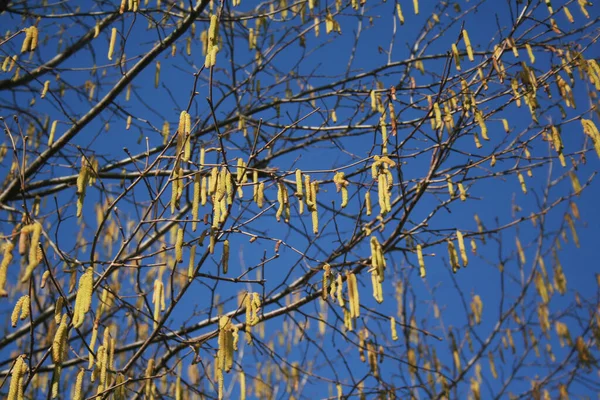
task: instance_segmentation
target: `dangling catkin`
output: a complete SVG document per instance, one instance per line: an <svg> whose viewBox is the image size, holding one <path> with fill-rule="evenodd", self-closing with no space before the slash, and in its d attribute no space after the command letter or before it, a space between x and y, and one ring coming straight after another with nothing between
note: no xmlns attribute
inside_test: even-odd
<svg viewBox="0 0 600 400"><path fill-rule="evenodd" d="M89 267L86 271L80 278L78 289L77 291L73 316L73 325L75 329L83 325L85 315L89 310L92 302L93 282L93 268Z"/></svg>
<svg viewBox="0 0 600 400"><path fill-rule="evenodd" d="M17 322L19 318L19 312L21 321L25 319L29 316L30 300L29 295L22 295L16 303L14 307L13 311L11 315L11 323L12 327L16 327Z"/></svg>
<svg viewBox="0 0 600 400"><path fill-rule="evenodd" d="M323 270L324 270L323 274L322 283L322 299L325 300L327 299L329 284L329 283L331 276L331 268L329 264L325 263L323 266Z"/></svg>
<svg viewBox="0 0 600 400"><path fill-rule="evenodd" d="M23 378L28 369L24 359L25 359L25 355L21 355L16 359L12 368L11 379L7 400L23 400Z"/></svg>
<svg viewBox="0 0 600 400"><path fill-rule="evenodd" d="M396 327L396 321L394 317L392 317L394 316L390 317L390 322L392 338L393 341L397 341L398 339L398 337Z"/></svg>
<svg viewBox="0 0 600 400"><path fill-rule="evenodd" d="M108 54L108 60L112 60L116 41L117 33L117 28L113 27L111 31L111 35L109 43Z"/></svg>
<svg viewBox="0 0 600 400"><path fill-rule="evenodd" d="M302 173L300 169L296 169L295 173L296 187L296 191L295 195L298 199L299 203L299 214L303 214L304 209L303 194L303 190Z"/></svg>
<svg viewBox="0 0 600 400"><path fill-rule="evenodd" d="M28 281L35 268L39 265L40 259L38 256L38 249L40 245L40 241L42 230L42 225L38 222L33 223L35 224L30 225L28 229L32 232L30 245L29 250L28 264L20 283L24 283Z"/></svg>
<svg viewBox="0 0 600 400"><path fill-rule="evenodd" d="M3 245L3 253L2 260L0 264L0 297L4 297L8 295L5 289L7 274L8 267L11 262L13 258L12 252L14 248L14 244L10 241L6 241Z"/></svg>
<svg viewBox="0 0 600 400"><path fill-rule="evenodd" d="M175 246L175 261L180 264L183 260L183 245L184 233L183 228L179 227L177 229Z"/></svg>
<svg viewBox="0 0 600 400"><path fill-rule="evenodd" d="M462 34L463 34L463 38L466 48L469 61L473 62L474 60L474 56L473 51L469 37L467 32L466 29L463 29Z"/></svg>
<svg viewBox="0 0 600 400"><path fill-rule="evenodd" d="M222 260L223 274L227 274L228 270L229 262L230 244L228 239L223 242L223 251Z"/></svg>
<svg viewBox="0 0 600 400"><path fill-rule="evenodd" d="M451 240L448 240L447 243L450 262L453 272L456 273L460 267L458 259L458 255L454 244Z"/></svg>
<svg viewBox="0 0 600 400"><path fill-rule="evenodd" d="M462 234L458 229L456 233L457 235L457 239L460 253L463 265L463 267L467 267L468 263L467 253L465 247L463 234Z"/></svg>
<svg viewBox="0 0 600 400"><path fill-rule="evenodd" d="M68 329L67 318L67 314L64 314L61 320L61 322L55 334L52 346L52 359L54 363L58 364L62 364L62 358L64 353L67 336Z"/></svg>
<svg viewBox="0 0 600 400"><path fill-rule="evenodd" d="M198 172L194 174L193 192L192 209L192 231L195 232L197 228L197 224L199 208L200 201L201 181L202 178L200 173Z"/></svg>
<svg viewBox="0 0 600 400"><path fill-rule="evenodd" d="M164 284L163 286L162 280L156 279L154 283L154 288L152 301L153 305L154 303L153 326L155 330L158 326L158 321L160 317L160 310L164 311L165 309Z"/></svg>
<svg viewBox="0 0 600 400"><path fill-rule="evenodd" d="M336 286L335 284L336 290L336 296L338 303L343 309L345 305L345 303L343 295L343 279L341 274L338 274L336 278Z"/></svg>
<svg viewBox="0 0 600 400"><path fill-rule="evenodd" d="M82 400L82 392L83 380L85 373L85 369L81 367L77 375L75 385L73 389L73 393L72 398L74 400Z"/></svg>
<svg viewBox="0 0 600 400"><path fill-rule="evenodd" d="M350 313L352 318L358 318L360 315L360 304L358 288L357 283L357 279L354 273L347 273L347 279L348 289L350 308Z"/></svg>
<svg viewBox="0 0 600 400"><path fill-rule="evenodd" d="M420 271L420 277L423 278L426 276L426 271L423 257L422 248L421 244L418 244L417 247L417 252L418 260Z"/></svg>

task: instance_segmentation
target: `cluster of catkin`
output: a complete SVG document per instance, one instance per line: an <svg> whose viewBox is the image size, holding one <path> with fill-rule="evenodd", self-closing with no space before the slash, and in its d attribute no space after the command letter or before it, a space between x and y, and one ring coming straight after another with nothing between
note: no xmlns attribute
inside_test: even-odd
<svg viewBox="0 0 600 400"><path fill-rule="evenodd" d="M397 164L388 157L386 156L378 157L380 156L374 156L374 161L371 167L372 178L378 182L378 197L381 215L384 216L391 211L391 190L393 186L393 176L389 168L393 168ZM370 209L369 204L367 204L367 213L370 214L369 209Z"/></svg>
<svg viewBox="0 0 600 400"><path fill-rule="evenodd" d="M94 157L90 157L82 156L81 161L81 168L78 175L76 183L77 191L77 217L81 217L82 214L83 204L85 197L87 187L92 185L95 183L98 169L98 162Z"/></svg>
<svg viewBox="0 0 600 400"><path fill-rule="evenodd" d="M22 44L21 53L24 53L28 51L33 51L36 49L38 42L38 38L39 34L36 26L31 26L25 29L25 33L26 35Z"/></svg>
<svg viewBox="0 0 600 400"><path fill-rule="evenodd" d="M23 380L28 369L27 365L25 361L25 355L20 355L15 361L12 368L11 379L7 400L24 400L24 395Z"/></svg>
<svg viewBox="0 0 600 400"><path fill-rule="evenodd" d="M251 328L257 324L260 320L259 311L261 307L261 301L259 293L253 292L249 292L244 296L245 318L246 316L245 334L246 340L248 344L252 344L252 339Z"/></svg>
<svg viewBox="0 0 600 400"><path fill-rule="evenodd" d="M216 229L224 222L228 215L229 211L229 206L233 203L234 195L234 186L232 176L227 167L223 166L220 170L216 167L212 168L210 176L208 180L208 193L211 197L213 206L213 221L212 225L213 229Z"/></svg>
<svg viewBox="0 0 600 400"><path fill-rule="evenodd" d="M381 245L375 236L372 236L370 240L371 256L371 266L370 270L371 274L373 290L373 296L378 303L383 303L382 284L384 280L384 273L386 266L386 261L384 256L383 249Z"/></svg>
<svg viewBox="0 0 600 400"><path fill-rule="evenodd" d="M333 180L336 186L336 191L341 193L342 198L341 207L344 208L348 205L348 191L347 187L349 183L345 178L345 173L340 171L335 174Z"/></svg>
<svg viewBox="0 0 600 400"><path fill-rule="evenodd" d="M103 340L96 352L96 357L93 361L90 358L90 369L93 364L94 368L91 377L91 382L98 381L97 393L100 394L111 385L111 377L109 373L110 371L114 371L114 363L115 339L111 337L109 328L106 328L103 333ZM94 349L96 337L97 337L97 328L96 326L93 334L93 342L89 348ZM83 379L83 371L79 373ZM76 385L75 391L78 392L77 383ZM78 374L78 379L81 377Z"/></svg>
<svg viewBox="0 0 600 400"><path fill-rule="evenodd" d="M302 214L304 210L304 200L308 209L311 213L313 230L314 235L319 233L319 225L317 201L317 194L319 190L319 185L318 181L312 181L311 183L310 175L301 173L303 172L299 168L295 172L296 188L295 197L297 197L299 202L299 213Z"/></svg>
<svg viewBox="0 0 600 400"><path fill-rule="evenodd" d="M121 0L120 8L119 9L119 13L122 14L126 11L128 11L137 12L139 7L139 0Z"/></svg>
<svg viewBox="0 0 600 400"><path fill-rule="evenodd" d="M600 159L600 133L598 129L592 120L588 119L581 118L581 123L583 127L584 133L591 138L598 156ZM598 72L598 81L600 85L600 69Z"/></svg>
<svg viewBox="0 0 600 400"><path fill-rule="evenodd" d="M218 398L222 400L224 392L224 373L230 371L233 366L233 352L238 348L238 329L236 325L231 323L231 319L227 316L221 316L219 320L218 347L217 357L215 367L216 378L218 383Z"/></svg>
<svg viewBox="0 0 600 400"><path fill-rule="evenodd" d="M456 273L460 268L458 252L457 251L453 241L448 238L447 243L450 264L454 273ZM464 269L468 264L468 259L463 234L457 229L456 233L458 245L459 246L460 256Z"/></svg>
<svg viewBox="0 0 600 400"><path fill-rule="evenodd" d="M205 63L205 68L209 68L216 65L216 56L219 50L218 42L219 28L219 23L217 15L213 14L210 19L210 23L207 38L206 54Z"/></svg>
<svg viewBox="0 0 600 400"><path fill-rule="evenodd" d="M42 231L42 225L38 222L34 222L34 223L23 226L20 233L19 240L19 252L22 256L28 252L28 264L21 280L22 283L27 282L34 270L39 264L41 261L43 256L40 242Z"/></svg>
<svg viewBox="0 0 600 400"><path fill-rule="evenodd" d="M172 175L171 200L170 204L172 213L175 213L176 209L179 209L179 202L182 195L184 186L182 161L185 162L189 162L191 155L191 115L185 110L180 113L179 123L176 135L176 157L175 164Z"/></svg>
<svg viewBox="0 0 600 400"><path fill-rule="evenodd" d="M16 327L18 319L25 320L29 316L30 312L30 297L27 295L22 295L16 303L11 316L11 323L12 327ZM20 312L20 318L18 317Z"/></svg>
<svg viewBox="0 0 600 400"><path fill-rule="evenodd" d="M347 330L352 331L354 320L360 316L360 300L356 275L351 272L346 272L345 277L347 288L348 300L347 305L343 292L344 275L338 274L334 277L329 264L325 263L323 266L322 295L322 299L326 301L328 294L332 301L336 301L342 307L344 314L344 324Z"/></svg>
<svg viewBox="0 0 600 400"><path fill-rule="evenodd" d="M383 360L384 350L381 345L377 349L374 342L369 339L369 331L365 328L364 328L358 332L359 339L359 343L358 347L360 360L364 363L368 360L369 366L374 377L379 377L379 369L378 364ZM365 348L367 352L367 356L365 358Z"/></svg>

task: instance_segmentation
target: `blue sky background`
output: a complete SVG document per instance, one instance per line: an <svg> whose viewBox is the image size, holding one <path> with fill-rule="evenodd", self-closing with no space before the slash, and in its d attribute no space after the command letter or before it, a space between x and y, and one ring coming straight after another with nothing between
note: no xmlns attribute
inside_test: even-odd
<svg viewBox="0 0 600 400"><path fill-rule="evenodd" d="M398 386L411 386L405 363L405 341L390 342L388 316L397 315L396 281L406 278L408 295L419 327L443 338L443 342L419 337L437 351L448 377L454 376L448 333L451 329L459 340L463 364L473 356L464 338L466 311L474 294L480 295L484 305L482 323L473 330L485 339L498 320L502 281L507 303L514 299L521 279L515 241L516 232L526 251L525 277L532 268L538 229L529 220L482 242L477 235L478 256L469 253L469 266L452 275L445 243L425 248L426 280L419 279L416 255L403 240L398 251L386 255L388 266L383 290L385 301L378 306L372 297L369 273L364 271L359 275L361 304L381 314L364 312L354 333L320 336L317 320L311 320L307 333L311 341L294 341L291 320L278 318L264 322L264 344L272 341L289 364L296 361L306 369L311 359L314 376L305 381L301 397L335 396L335 382L342 381L345 395L369 372L368 364L360 362L354 345L360 328L369 327L373 340L401 356L399 361L388 357L380 366L383 377ZM215 70L214 101L218 120L236 117L250 100L255 105L274 97L285 98L288 87L295 96L309 85L316 87L410 57L410 48L425 21L435 12L439 2L421 1L419 15L414 15L411 2L402 0L405 24L399 25L393 0L377 5L368 0L361 17L348 6L337 17L343 35L326 34L324 23L317 38L307 21L306 47L279 45L295 38L299 17L268 23L279 53L265 50L265 57L277 54L259 75L264 99L251 95L249 86L223 97L233 77L219 69ZM154 88L154 62L134 79L131 99L126 103L124 91L100 116L86 126L53 161L34 176L32 181L77 174L81 152L98 157L101 167L132 154L162 145L160 130L165 119L175 132L180 111L187 108L196 73L203 63L199 33L208 26L205 18L197 22L191 56L183 56L187 33L177 41L177 57L171 57L169 48L160 55L161 75L159 88ZM230 269L232 277L274 255L274 240L284 240L279 257L264 267L265 286L197 279L167 323L171 327L188 326L205 319L212 300L210 288L214 288L226 312L237 308L237 293L244 290L273 294L311 268L318 267L339 243L330 212L321 206L321 232L316 240L312 232L309 212L297 219L296 199L292 198L292 226L275 222L274 208L244 229L271 238L249 243L247 234L227 234L232 250ZM477 180L471 178L490 174L489 161L470 171L465 182L470 198L465 202L455 199L413 237L424 246L458 230L469 236L477 231L475 213L489 230L539 211L539 205L548 181L554 182L548 196L551 203L574 192L567 173L572 163L567 155L567 169L557 162L532 168L532 178L524 174L529 193L523 194L515 173ZM600 190L594 177L599 160L577 120L562 126L562 138L568 155L587 148L587 164L578 163L576 173L582 183L591 181L580 196L574 198L582 218L575 221L581 247L576 248L562 216L572 209L565 200L548 213L543 251L546 267L552 277L552 250L561 229L567 230L568 244L561 239L558 254L568 282L567 295L554 294L550 304L555 317L572 305L576 295L598 305L596 239L600 226L596 203ZM57 98L38 99L44 80L50 79L53 96L59 87L56 75L73 87L82 88L87 80L115 82L121 73L106 57L110 29L105 29L86 51L63 62L57 70L31 83L26 90L16 92L0 91L0 112L14 131L11 104L25 107L34 96L36 101L22 121L50 115L50 121L59 120L57 136L69 128L68 116L83 116L113 85L99 86L90 102L88 96L68 89L58 108ZM343 167L346 173L371 164L370 157L381 153L381 134L369 128L353 130L347 137L294 151L276 160L277 174L291 184L296 167L327 184L322 185L319 200L340 207L330 170ZM522 131L527 139L541 129L524 130L532 123L527 106L510 105L487 122L490 140L478 151L471 135L460 137L455 147L461 149L446 160L440 170L452 169L504 147ZM300 123L304 127L335 127L329 113L335 108L339 124L356 123L372 126L380 116L370 112L369 91L377 87L373 76L348 83L348 88L364 91L362 96L325 96L316 100L317 111ZM75 216L75 186L43 200L42 216L49 235L85 265L90 259L90 249L75 245L81 228ZM536 336L540 337L540 359L529 350L517 377L500 397L529 390L531 378L546 376L546 342L560 361L573 349L560 347L552 325L549 340L542 337L537 320L535 287L530 287L520 318L530 318ZM488 51L499 42L498 26L507 27L511 19L505 2L460 1L461 9L478 8L463 21L476 51ZM117 45L114 60L124 51L130 67L149 51L163 32L148 30L147 18L129 12L111 26L128 36ZM66 30L59 46L55 19L40 20L41 46L30 61L20 56L24 69L53 57L57 48L80 38L102 15L90 15L83 22L60 20ZM407 191L423 179L429 168L430 152L412 155L432 145L428 120L422 130L401 150L402 168ZM504 349L505 363L496 362L500 377L492 380L486 354L482 359L482 398L492 398L524 352L520 332L514 332L517 354ZM280 106L279 115L271 108L249 116L255 121L262 117L266 134L274 134L279 129L268 124L289 124L315 110L309 103L291 102ZM202 71L190 110L197 132L207 130L213 124L208 105L208 71ZM437 178L413 212L405 229L411 229L448 196L446 184ZM407 106L416 103L425 108L427 89L418 89L411 100L403 90L395 106L400 121L422 118L425 112ZM85 200L83 236L90 242L96 230L94 204L106 198L98 185L89 189ZM447 28L425 51L426 55L446 53L454 40L462 51L465 45L458 38L463 20ZM140 208L151 196L141 184L118 208L123 218L139 219ZM261 374L255 362L267 359L259 345L241 347L238 359L249 377ZM243 81L254 68L254 53L247 51L247 39L235 38L235 62L249 65L236 71L236 81ZM592 23L590 38L568 37L585 45L598 34L599 4L589 5L590 21L583 18L576 3L568 3L576 24ZM350 178L350 211L360 206L371 178L369 171ZM447 60L425 60L426 76L412 71L418 86L440 81L437 73ZM249 156L239 148L246 143L234 121L227 142L227 159ZM568 392L575 396L593 396L598 386L597 376L592 370L587 377L593 382L571 381ZM569 119L590 107L584 82L577 77L574 89L578 110L567 110ZM567 323L574 339L583 329L576 317L590 318L586 306L560 316ZM247 220L260 210L248 202L252 189L244 189L244 201L235 203L231 213ZM532 162L556 153L539 136L529 143ZM151 289L160 257L149 257L142 262L141 277ZM376 77L387 88L398 83L405 69L400 67L387 69ZM0 15L0 26L13 31L32 24L7 13ZM355 226L355 218L339 216L335 219L342 238L348 240ZM221 256L220 244L200 272L217 275ZM193 160L198 160L200 145L218 146L214 131L209 131L194 145ZM535 67L544 72L559 60L537 50ZM366 239L344 260L351 264L370 255ZM119 6L69 2L66 7L79 6L101 14ZM328 321L343 331L339 305L329 304ZM300 321L321 309L316 300L293 314ZM20 47L20 37L0 46L0 57L14 54ZM0 302L5 320L22 290ZM542 126L562 119L555 107L539 118ZM499 159L493 171L502 171L515 167L516 157ZM472 371L451 397L467 398ZM8 212L0 211L1 236L11 233ZM203 363L215 354L215 339L202 346ZM132 281L122 273L122 295L135 295ZM217 56L217 68L227 67L231 54L224 48ZM528 59L524 48L518 61L509 51L502 57L505 65ZM235 373L224 378L229 395L236 396ZM300 294L309 294L320 286L320 272ZM105 178L98 181L118 194L119 180ZM396 141L408 136L414 125L400 125ZM275 202L276 194L272 180L266 180L268 201ZM245 0L236 11L252 13L256 3ZM369 376L365 381L365 390L379 390L378 382ZM134 331L118 331L123 344L134 339ZM287 398L284 383L273 384L278 398ZM393 221L377 237L383 242L395 228ZM185 241L192 243L198 236L187 223ZM63 263L50 251L51 266L61 272ZM0 177L8 173L10 156L0 162ZM165 176L149 180L155 189L166 185ZM310 133L310 129L295 129L289 136L295 139ZM537 3L536 17L547 18L547 8ZM18 268L9 269L9 283L18 282ZM587 58L599 56L597 43L585 52ZM58 224L54 204L64 207L62 223ZM158 348L153 346L143 355L139 369ZM484 104L489 110L507 101L507 97ZM512 133L505 134L500 118L508 118ZM569 25L562 11L555 17L559 26ZM14 347L0 348L0 360L5 360ZM358 31L360 35L350 67L348 60ZM262 33L258 47L266 49L270 39ZM167 188L160 203L167 208L171 190ZM136 167L126 166L128 173L144 167L146 160L140 160ZM211 152L207 154L207 164L222 162ZM289 334L289 343L277 347L281 334ZM125 130L126 115L134 116L131 130ZM100 259L111 260L111 255L99 247ZM434 318L433 303L439 307L443 319ZM183 264L176 268L186 271L188 252L186 247ZM498 271L499 253L504 263L504 276ZM462 59L463 71L477 64ZM365 111L357 111L357 99L364 101ZM283 305L275 304L264 308L265 314ZM501 346L501 337L496 337L490 349ZM159 168L171 169L170 161L163 160ZM43 132L40 149L44 151L47 132ZM319 10L335 6L322 0ZM584 115L600 126L596 114ZM92 65L98 67L95 77L89 78ZM552 79L550 85L556 100L558 94ZM189 354L184 357L184 369L192 359ZM285 368L285 362L275 358L271 361ZM282 148L283 142L274 144L273 152ZM171 246L173 241L166 235L164 245ZM307 83L296 77L312 75ZM191 336L215 329L213 325ZM556 10L565 2L552 2ZM253 280L259 268L248 274ZM497 80L489 85L497 91ZM205 206L200 214L212 212ZM505 326L515 330L514 321ZM238 23L236 32L246 29ZM107 267L99 264L96 273ZM416 358L422 368L424 359Z"/></svg>

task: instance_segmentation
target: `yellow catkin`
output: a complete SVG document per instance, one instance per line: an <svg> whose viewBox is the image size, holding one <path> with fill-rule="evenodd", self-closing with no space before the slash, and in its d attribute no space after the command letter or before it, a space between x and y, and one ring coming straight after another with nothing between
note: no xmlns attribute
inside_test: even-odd
<svg viewBox="0 0 600 400"><path fill-rule="evenodd" d="M316 208L311 212L312 228L313 226L313 232L316 236L319 232L319 223L318 212Z"/></svg>
<svg viewBox="0 0 600 400"><path fill-rule="evenodd" d="M521 264L525 264L526 263L526 259L524 251L520 241L518 237L515 237L515 240L518 254Z"/></svg>
<svg viewBox="0 0 600 400"><path fill-rule="evenodd" d="M581 121L584 133L591 138L598 156L600 159L600 133L593 121L589 119L582 118Z"/></svg>
<svg viewBox="0 0 600 400"><path fill-rule="evenodd" d="M21 321L25 319L29 316L30 300L29 295L22 295L16 303L13 309L11 316L11 323L12 327L16 327L19 318L19 313Z"/></svg>
<svg viewBox="0 0 600 400"><path fill-rule="evenodd" d="M282 215L285 207L285 198L284 191L286 190L285 186L282 182L278 182L277 185L277 198L279 206L277 211L276 213L276 217L277 221L280 221Z"/></svg>
<svg viewBox="0 0 600 400"><path fill-rule="evenodd" d="M574 171L570 171L569 174L573 189L574 193L577 195L579 195L581 193L582 189L580 182L577 176Z"/></svg>
<svg viewBox="0 0 600 400"><path fill-rule="evenodd" d="M482 137L484 140L488 141L490 140L487 134L487 128L483 114L480 110L476 110L474 114L474 117L480 128Z"/></svg>
<svg viewBox="0 0 600 400"><path fill-rule="evenodd" d="M450 262L453 272L456 273L460 267L459 265L458 256L454 243L450 240L447 241L449 260L450 258Z"/></svg>
<svg viewBox="0 0 600 400"><path fill-rule="evenodd" d="M455 192L454 187L452 180L452 178L450 175L446 175L447 186L449 194L451 198L454 197Z"/></svg>
<svg viewBox="0 0 600 400"><path fill-rule="evenodd" d="M229 262L230 249L230 245L229 240L225 240L223 243L223 249L222 262L223 274L227 274L228 270Z"/></svg>
<svg viewBox="0 0 600 400"><path fill-rule="evenodd" d="M304 208L304 204L303 200L304 196L303 191L303 182L302 173L300 169L295 170L296 190L295 195L298 199L299 205L299 213L303 215Z"/></svg>
<svg viewBox="0 0 600 400"><path fill-rule="evenodd" d="M23 53L29 50L31 45L32 39L32 32L29 27L24 29L25 35L25 37L23 41L21 49L21 53Z"/></svg>
<svg viewBox="0 0 600 400"><path fill-rule="evenodd" d="M25 355L20 355L15 361L12 368L11 376L11 380L7 400L23 400L23 380L24 376L27 371L27 365L25 361Z"/></svg>
<svg viewBox="0 0 600 400"><path fill-rule="evenodd" d="M382 286L378 276L378 274L374 269L371 274L371 278L373 290L373 296L375 300L379 303L383 303L383 299Z"/></svg>
<svg viewBox="0 0 600 400"><path fill-rule="evenodd" d="M460 54L457 47L455 43L452 43L451 48L453 55L455 63L456 70L459 71L461 70L460 59Z"/></svg>
<svg viewBox="0 0 600 400"><path fill-rule="evenodd" d="M506 133L510 133L510 129L509 124L507 119L502 119L503 126Z"/></svg>
<svg viewBox="0 0 600 400"><path fill-rule="evenodd" d="M75 303L73 318L73 326L77 328L83 325L85 315L89 310L92 302L93 284L93 268L89 267L86 271L80 278Z"/></svg>
<svg viewBox="0 0 600 400"><path fill-rule="evenodd" d="M202 177L200 173L196 173L194 176L193 190L192 211L192 231L195 232L197 228L198 216L200 201L201 181Z"/></svg>
<svg viewBox="0 0 600 400"><path fill-rule="evenodd" d="M401 25L404 25L405 20L404 17L399 1L396 5L396 11L399 21Z"/></svg>
<svg viewBox="0 0 600 400"><path fill-rule="evenodd" d="M523 176L519 171L517 174L518 178L521 188L522 192L525 194L527 194L527 187Z"/></svg>
<svg viewBox="0 0 600 400"><path fill-rule="evenodd" d="M7 290L6 292L5 288L7 277L7 273L8 267L12 260L13 256L12 252L14 248L14 243L7 241L3 243L2 260L0 263L0 297L4 297L8 295Z"/></svg>
<svg viewBox="0 0 600 400"><path fill-rule="evenodd" d="M36 222L30 226L31 232L32 232L30 245L29 250L28 264L21 280L22 284L28 281L35 268L38 266L41 260L38 256L38 250L40 245L40 241L42 230L42 225L38 222Z"/></svg>
<svg viewBox="0 0 600 400"><path fill-rule="evenodd" d="M50 80L46 80L44 83L43 90L42 88L41 96L40 96L42 99L45 98L46 95L49 89L50 84Z"/></svg>
<svg viewBox="0 0 600 400"><path fill-rule="evenodd" d="M443 127L442 116L438 101L433 104L434 115L435 121L435 130L439 129Z"/></svg>
<svg viewBox="0 0 600 400"><path fill-rule="evenodd" d="M372 207L370 191L367 191L365 194L365 205L366 215L369 216L372 214Z"/></svg>
<svg viewBox="0 0 600 400"><path fill-rule="evenodd" d="M64 314L62 318L59 326L55 334L52 346L52 360L57 364L61 364L65 348L68 330L67 318L67 314Z"/></svg>
<svg viewBox="0 0 600 400"><path fill-rule="evenodd" d="M179 210L179 199L180 185L182 185L179 175L182 168L179 162L175 166L173 173L171 187L171 199L170 204L171 212L173 215L178 208Z"/></svg>
<svg viewBox="0 0 600 400"><path fill-rule="evenodd" d="M176 238L174 247L175 253L175 261L180 264L183 260L183 246L184 232L183 228L179 227L178 226L176 234Z"/></svg>
<svg viewBox="0 0 600 400"><path fill-rule="evenodd" d="M153 324L153 328L157 329L160 316L160 311L164 311L165 309L164 290L164 286L162 280L156 279L154 283L154 286L152 302L154 305Z"/></svg>
<svg viewBox="0 0 600 400"><path fill-rule="evenodd" d="M205 68L213 67L216 63L216 55L220 48L217 46L218 38L219 23L217 15L213 14L211 16L207 40L208 44L206 53L205 64Z"/></svg>
<svg viewBox="0 0 600 400"><path fill-rule="evenodd" d="M360 302L356 275L353 273L348 273L347 276L348 289L350 305L350 310L352 318L358 318L360 315Z"/></svg>
<svg viewBox="0 0 600 400"><path fill-rule="evenodd" d="M459 182L458 185L460 196L460 200L462 201L466 201L467 197L467 193L466 190L461 182Z"/></svg>
<svg viewBox="0 0 600 400"><path fill-rule="evenodd" d="M196 249L197 245L195 244L191 246L190 252L190 256L188 266L188 282L191 282L194 276L195 262Z"/></svg>
<svg viewBox="0 0 600 400"><path fill-rule="evenodd" d="M185 118L185 127L184 132L185 130L184 142L185 140L184 147L184 153L182 159L183 160L187 162L189 162L191 155L191 137L190 139L191 131L191 115L188 113L186 113Z"/></svg>
<svg viewBox="0 0 600 400"><path fill-rule="evenodd" d="M247 395L246 388L246 381L245 374L243 370L240 370L239 375L240 396L240 400L246 400L246 393Z"/></svg>
<svg viewBox="0 0 600 400"><path fill-rule="evenodd" d="M469 37L467 32L466 29L463 29L462 34L463 34L463 38L466 48L469 61L474 61L474 56L473 51Z"/></svg>
<svg viewBox="0 0 600 400"><path fill-rule="evenodd" d="M36 26L32 26L28 29L31 31L31 42L30 44L29 51L34 51L37 47L39 36L39 32L37 27Z"/></svg>
<svg viewBox="0 0 600 400"><path fill-rule="evenodd" d="M339 305L343 308L345 305L345 303L343 295L343 279L341 274L338 274L336 278L336 297Z"/></svg>
<svg viewBox="0 0 600 400"><path fill-rule="evenodd" d="M55 306L55 315L54 317L56 324L60 324L61 319L62 315L62 308L64 304L64 299L61 295L57 300Z"/></svg>
<svg viewBox="0 0 600 400"><path fill-rule="evenodd" d="M331 278L331 268L329 264L325 263L323 266L323 270L322 287L322 299L326 301L328 293L329 286L329 282Z"/></svg>
<svg viewBox="0 0 600 400"><path fill-rule="evenodd" d="M161 66L160 61L156 61L155 72L155 79L154 84L155 88L158 88L160 83L160 74Z"/></svg>
<svg viewBox="0 0 600 400"><path fill-rule="evenodd" d="M243 159L238 157L237 162L236 177L237 193L239 198L243 198L243 184L247 182L246 165Z"/></svg>
<svg viewBox="0 0 600 400"><path fill-rule="evenodd" d="M76 378L75 385L73 389L72 399L75 400L81 400L83 399L82 390L83 383L83 379L85 375L85 370L84 368L80 368Z"/></svg>
<svg viewBox="0 0 600 400"><path fill-rule="evenodd" d="M417 247L417 252L418 260L420 271L420 277L423 278L426 276L426 271L423 257L422 248L421 244L418 244Z"/></svg>
<svg viewBox="0 0 600 400"><path fill-rule="evenodd" d="M112 60L116 41L117 33L117 28L113 27L111 31L111 35L109 43L108 54L108 60Z"/></svg>
<svg viewBox="0 0 600 400"><path fill-rule="evenodd" d="M145 371L145 375L146 381L144 387L145 398L149 399L153 398L152 393L153 387L153 385L154 387L152 375L153 376L155 360L153 358L149 359L148 364Z"/></svg>
<svg viewBox="0 0 600 400"><path fill-rule="evenodd" d="M479 295L475 295L473 298L471 305L471 309L473 314L475 324L478 325L481 323L482 312L483 308L483 304L481 299Z"/></svg>
<svg viewBox="0 0 600 400"><path fill-rule="evenodd" d="M459 249L463 266L463 267L467 267L468 263L468 259L463 235L459 230L456 231L458 244L459 245Z"/></svg>
<svg viewBox="0 0 600 400"><path fill-rule="evenodd" d="M393 341L397 341L398 340L398 336L396 326L396 321L394 316L390 317L390 323L392 339Z"/></svg>
<svg viewBox="0 0 600 400"><path fill-rule="evenodd" d="M418 0L413 0L413 6L415 15L418 15L419 13L419 4Z"/></svg>
<svg viewBox="0 0 600 400"><path fill-rule="evenodd" d="M176 151L177 155L179 155L183 148L183 141L185 140L187 132L186 131L186 123L187 115L188 115L187 111L184 110L180 112L177 133Z"/></svg>

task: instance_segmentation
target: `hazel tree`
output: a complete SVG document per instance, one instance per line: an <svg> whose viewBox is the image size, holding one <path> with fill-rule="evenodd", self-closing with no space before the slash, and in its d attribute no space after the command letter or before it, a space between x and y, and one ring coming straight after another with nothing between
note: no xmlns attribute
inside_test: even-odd
<svg viewBox="0 0 600 400"><path fill-rule="evenodd" d="M593 258L598 222L594 202L600 153L598 94L600 87L600 7L585 0L455 0L441 1L311 0L87 1L37 1L0 2L0 125L0 320L0 394L9 398L113 399L286 398L526 398L541 399L591 396L600 390L598 367L600 331L600 279Z"/></svg>

